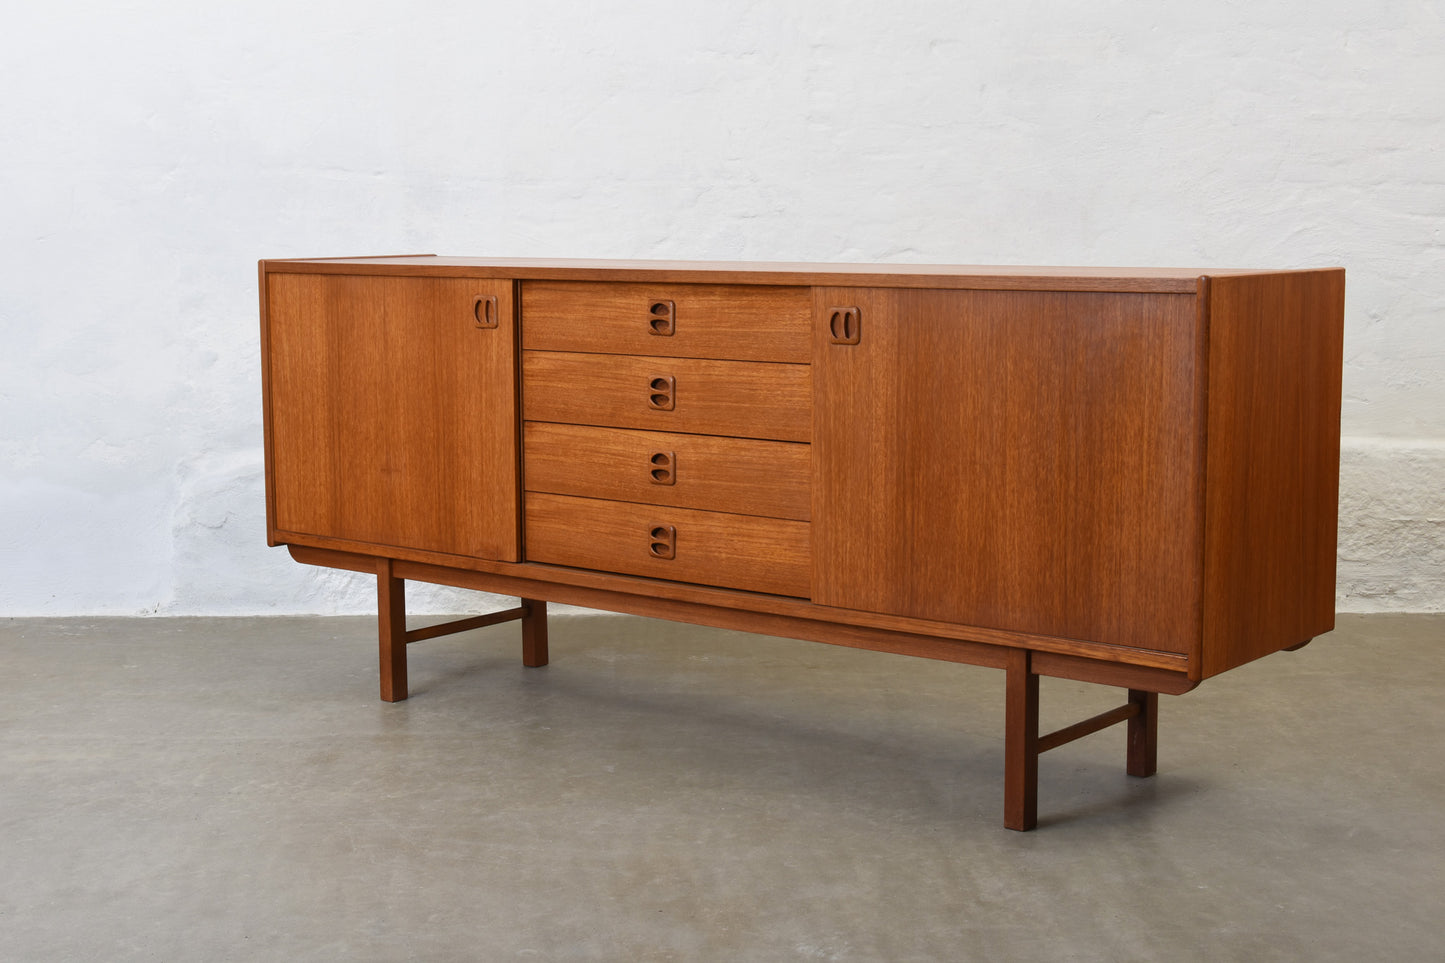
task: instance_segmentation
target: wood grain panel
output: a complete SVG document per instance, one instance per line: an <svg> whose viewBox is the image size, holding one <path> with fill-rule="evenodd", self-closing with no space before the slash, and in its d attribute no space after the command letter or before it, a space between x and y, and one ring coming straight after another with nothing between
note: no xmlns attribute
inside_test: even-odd
<svg viewBox="0 0 1445 963"><path fill-rule="evenodd" d="M532 561L805 598L809 592L809 525L803 522L535 493L525 495L526 556ZM675 557L659 558L650 554L651 532L656 526L671 526L675 531Z"/></svg>
<svg viewBox="0 0 1445 963"><path fill-rule="evenodd" d="M808 520L810 508L811 458L807 444L529 422L524 425L525 486L526 490L751 515ZM661 454L667 455L665 468L655 460Z"/></svg>
<svg viewBox="0 0 1445 963"><path fill-rule="evenodd" d="M523 379L524 416L528 420L720 435L790 441L808 441L811 433L812 376L808 365L523 351ZM675 380L675 406L669 411L649 407L652 381L664 376Z"/></svg>
<svg viewBox="0 0 1445 963"><path fill-rule="evenodd" d="M1327 270L1267 277L1209 278L1209 384L1205 566L1205 612L1202 678L1327 632L1334 626L1344 288L1344 271Z"/></svg>
<svg viewBox="0 0 1445 963"><path fill-rule="evenodd" d="M817 289L815 293L815 601L822 604L1179 653L1188 653L1199 631L1201 538L1194 302L1193 296ZM860 345L833 345L824 320L837 306L858 306L863 317Z"/></svg>
<svg viewBox="0 0 1445 963"><path fill-rule="evenodd" d="M272 274L267 277L267 331L271 469L275 529L500 560L519 558L515 350L511 282L486 280ZM472 310L477 296L497 298L498 327L479 329Z"/></svg>
<svg viewBox="0 0 1445 963"><path fill-rule="evenodd" d="M808 363L810 355L811 292L803 287L653 283L602 283L529 281L522 284L523 348L530 349L699 358ZM673 308L665 325L650 313L650 306L665 301ZM655 333L655 325L670 334Z"/></svg>

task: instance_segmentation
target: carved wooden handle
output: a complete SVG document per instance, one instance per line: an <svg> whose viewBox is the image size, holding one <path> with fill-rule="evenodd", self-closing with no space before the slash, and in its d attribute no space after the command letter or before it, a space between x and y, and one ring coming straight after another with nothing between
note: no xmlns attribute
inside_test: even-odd
<svg viewBox="0 0 1445 963"><path fill-rule="evenodd" d="M676 481L677 463L675 451L660 451L652 454L648 461L650 479L652 484L663 485L675 485Z"/></svg>
<svg viewBox="0 0 1445 963"><path fill-rule="evenodd" d="M659 523L649 527L648 537L649 553L652 557L669 560L675 558L676 548L676 530L674 526Z"/></svg>
<svg viewBox="0 0 1445 963"><path fill-rule="evenodd" d="M655 410L670 411L675 409L675 377L670 375L655 375L648 379L648 407Z"/></svg>
<svg viewBox="0 0 1445 963"><path fill-rule="evenodd" d="M832 343L846 345L859 344L861 336L861 312L857 306L837 307L829 309L829 327Z"/></svg>
<svg viewBox="0 0 1445 963"><path fill-rule="evenodd" d="M473 311L476 327L481 328L497 328L499 324L498 298L493 295L476 295L474 302Z"/></svg>
<svg viewBox="0 0 1445 963"><path fill-rule="evenodd" d="M671 300L656 300L650 302L648 308L648 327L651 334L661 336L672 336L675 332L675 324L676 320L675 303Z"/></svg>

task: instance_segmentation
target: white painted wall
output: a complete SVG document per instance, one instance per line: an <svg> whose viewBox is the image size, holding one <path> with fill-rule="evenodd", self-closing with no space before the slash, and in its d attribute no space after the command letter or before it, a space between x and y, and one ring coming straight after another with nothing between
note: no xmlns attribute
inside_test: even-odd
<svg viewBox="0 0 1445 963"><path fill-rule="evenodd" d="M370 611L367 580L304 568L264 546L255 267L258 257L418 252L479 255L1292 267L1341 264L1348 268L1340 605L1344 610L1445 609L1445 7L1439 0L1041 3L542 0L462 3L138 2L25 4L6 12L0 65L0 615Z"/></svg>

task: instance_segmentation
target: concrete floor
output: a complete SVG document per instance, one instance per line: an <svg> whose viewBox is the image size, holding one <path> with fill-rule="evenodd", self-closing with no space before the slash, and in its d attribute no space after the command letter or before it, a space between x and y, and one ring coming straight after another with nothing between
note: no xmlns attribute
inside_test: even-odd
<svg viewBox="0 0 1445 963"><path fill-rule="evenodd" d="M0 960L610 960L1445 960L1445 616L1342 617L1339 630L1298 653L1277 655L1161 702L1160 774L1145 781L1124 776L1122 726L1050 753L1041 760L1041 829L1024 835L1001 829L1002 672L629 618L553 617L551 667L523 669L515 624L413 646L411 702L388 706L377 701L371 619L0 620L5 696L0 714ZM1054 728L1116 703L1117 691L1045 679L1044 728Z"/></svg>

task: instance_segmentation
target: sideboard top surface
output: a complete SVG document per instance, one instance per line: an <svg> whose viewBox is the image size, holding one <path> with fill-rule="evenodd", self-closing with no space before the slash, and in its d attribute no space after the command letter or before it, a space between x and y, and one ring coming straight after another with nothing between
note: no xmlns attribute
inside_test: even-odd
<svg viewBox="0 0 1445 963"><path fill-rule="evenodd" d="M885 264L669 261L558 259L500 259L411 255L407 256L269 260L261 261L262 272L349 274L353 273L494 278L525 280L588 280L803 285L1132 292L1196 294L1200 278L1285 273L1296 273L1247 269L993 266Z"/></svg>

